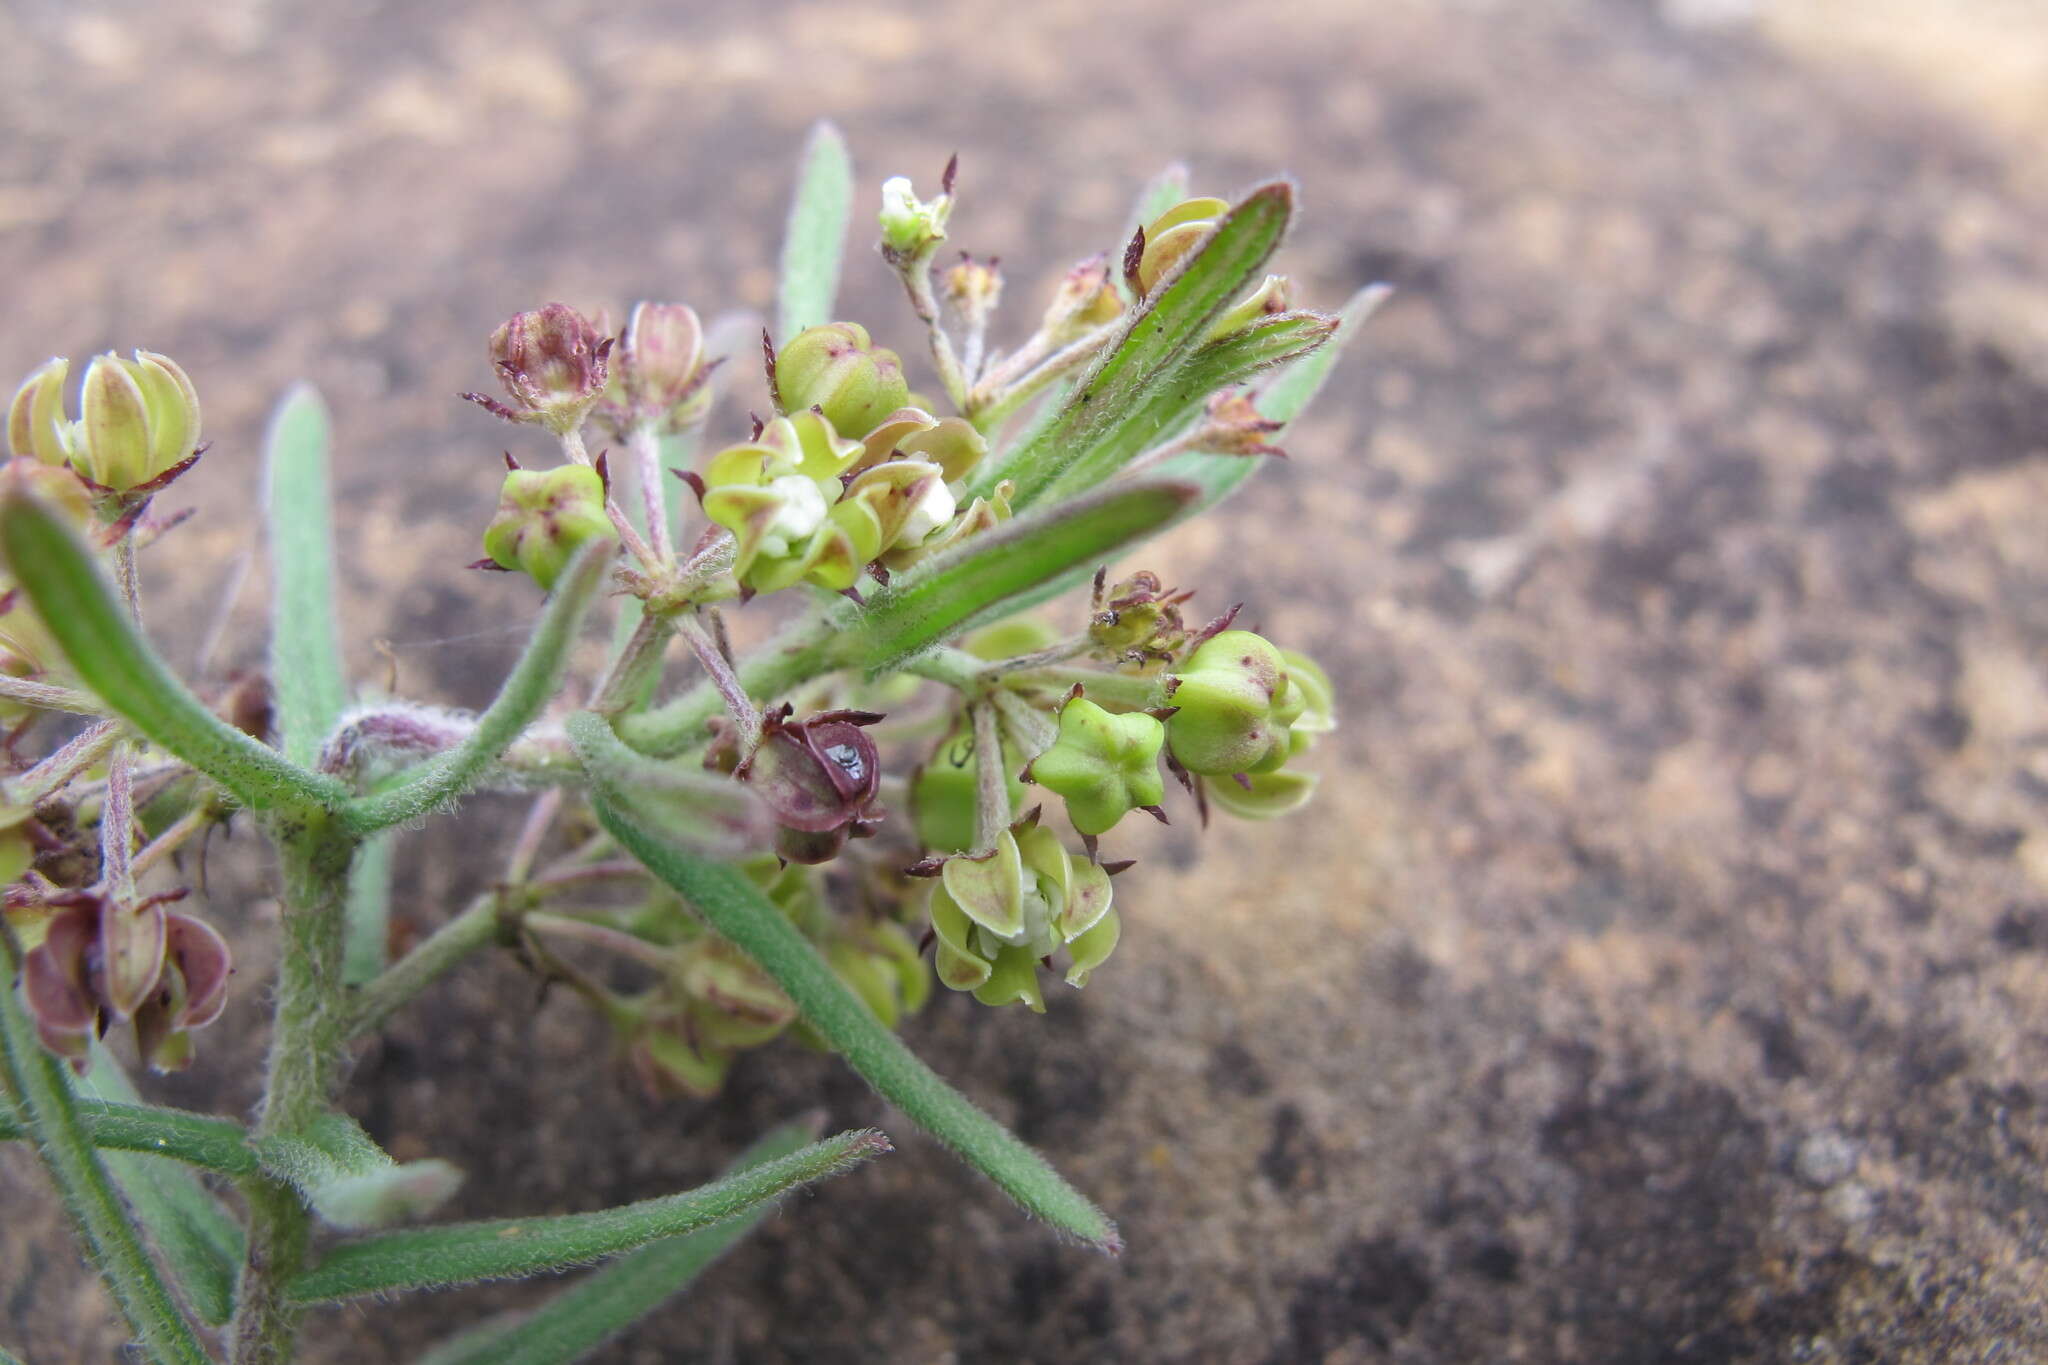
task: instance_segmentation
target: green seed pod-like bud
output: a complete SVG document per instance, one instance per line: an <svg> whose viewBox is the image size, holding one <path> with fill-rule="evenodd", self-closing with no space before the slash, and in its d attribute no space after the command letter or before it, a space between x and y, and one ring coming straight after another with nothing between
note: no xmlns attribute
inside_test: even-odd
<svg viewBox="0 0 2048 1365"><path fill-rule="evenodd" d="M515 470L507 475L496 514L484 533L483 546L490 559L504 569L528 573L543 589L549 589L580 547L593 539L617 539L617 531L606 512L604 482L594 469L580 465L567 465L548 471Z"/></svg>
<svg viewBox="0 0 2048 1365"><path fill-rule="evenodd" d="M1167 740L1175 759L1190 772L1208 775L1227 775L1261 770L1285 761L1288 751L1286 726L1273 716L1275 701L1285 680L1284 663L1277 649L1255 633L1233 630L1220 633L1196 648L1180 671L1170 700L1177 709L1165 724Z"/></svg>
<svg viewBox="0 0 2048 1365"><path fill-rule="evenodd" d="M1092 837L1111 830L1132 808L1156 810L1165 793L1158 760L1166 729L1157 718L1141 712L1117 716L1082 697L1067 700L1059 715L1059 740L1030 764L1030 779L1063 797L1075 830Z"/></svg>
<svg viewBox="0 0 2048 1365"><path fill-rule="evenodd" d="M837 433L857 439L908 402L908 389L899 357L891 350L873 346L867 330L854 322L837 322L808 328L783 346L776 357L774 376L778 399L785 412L797 412L817 406Z"/></svg>

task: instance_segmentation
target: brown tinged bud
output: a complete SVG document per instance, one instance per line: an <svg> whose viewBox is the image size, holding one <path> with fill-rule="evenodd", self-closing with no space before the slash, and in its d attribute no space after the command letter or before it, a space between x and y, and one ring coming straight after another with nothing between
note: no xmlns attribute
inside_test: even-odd
<svg viewBox="0 0 2048 1365"><path fill-rule="evenodd" d="M1122 313L1123 303L1111 283L1110 270L1106 256L1098 255L1076 264L1062 279L1041 321L1041 329L1054 345L1064 345L1116 320Z"/></svg>
<svg viewBox="0 0 2048 1365"><path fill-rule="evenodd" d="M997 259L993 257L984 262L962 252L961 261L942 272L940 282L942 299L952 313L959 317L970 332L982 332L999 304L1003 283Z"/></svg>
<svg viewBox="0 0 2048 1365"><path fill-rule="evenodd" d="M538 310L517 314L495 330L489 342L492 361L513 404L510 408L477 394L464 395L508 420L542 424L560 437L578 429L603 394L609 377L609 356L614 343L592 321L564 303L550 303Z"/></svg>
<svg viewBox="0 0 2048 1365"><path fill-rule="evenodd" d="M709 404L710 392L707 381L714 365L705 363L703 330L696 313L686 305L641 302L634 306L609 358L609 381L594 414L622 441L636 428L653 425L665 433L680 431L702 417Z"/></svg>
<svg viewBox="0 0 2048 1365"><path fill-rule="evenodd" d="M1208 453L1248 456L1285 456L1286 452L1264 439L1282 430L1285 424L1265 417L1243 391L1225 391L1212 396L1206 407L1204 423L1189 439L1188 448Z"/></svg>

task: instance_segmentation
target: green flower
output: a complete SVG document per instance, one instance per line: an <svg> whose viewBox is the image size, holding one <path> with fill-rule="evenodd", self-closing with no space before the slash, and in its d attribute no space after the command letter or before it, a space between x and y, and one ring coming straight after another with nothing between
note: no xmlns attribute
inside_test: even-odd
<svg viewBox="0 0 2048 1365"><path fill-rule="evenodd" d="M1179 671L1169 699L1177 709L1166 723L1166 737L1174 758L1192 774L1217 775L1269 771L1284 762L1289 752L1287 724L1274 712L1287 679L1281 652L1261 637L1249 631L1232 630L1219 633L1195 649Z"/></svg>
<svg viewBox="0 0 2048 1365"><path fill-rule="evenodd" d="M862 436L908 402L908 389L899 357L889 349L873 346L866 328L851 322L837 322L810 327L785 343L774 360L774 383L783 412L797 413L816 406L837 432Z"/></svg>
<svg viewBox="0 0 2048 1365"><path fill-rule="evenodd" d="M928 905L936 942L936 970L941 982L954 990L973 991L980 1002L991 1005L1022 1003L1037 1013L1045 1009L1036 974L1041 963L1063 948L1070 962L1064 979L1079 988L1113 950L1120 931L1108 874L1095 862L1066 852L1049 829L1028 820L1000 834L996 848L982 857L959 856L946 861Z"/></svg>

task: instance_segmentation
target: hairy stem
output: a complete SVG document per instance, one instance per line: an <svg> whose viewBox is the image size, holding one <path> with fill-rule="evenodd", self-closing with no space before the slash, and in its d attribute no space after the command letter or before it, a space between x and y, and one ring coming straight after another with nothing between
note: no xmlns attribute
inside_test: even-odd
<svg viewBox="0 0 2048 1365"><path fill-rule="evenodd" d="M277 820L272 830L282 864L281 916L284 934L266 1088L254 1135L259 1138L302 1132L328 1106L337 1081L344 1021L338 1008L342 979L348 873L356 842L334 818ZM252 1176L241 1183L250 1210L247 1255L238 1286L236 1314L229 1328L231 1359L238 1365L278 1365L291 1359L301 1310L285 1300L284 1285L303 1269L311 1217L297 1193L287 1184L270 1176Z"/></svg>
<svg viewBox="0 0 2048 1365"><path fill-rule="evenodd" d="M395 1011L410 1001L459 962L492 943L497 938L502 891L495 888L473 898L465 909L356 992L339 1032L344 1039L358 1037L375 1030Z"/></svg>

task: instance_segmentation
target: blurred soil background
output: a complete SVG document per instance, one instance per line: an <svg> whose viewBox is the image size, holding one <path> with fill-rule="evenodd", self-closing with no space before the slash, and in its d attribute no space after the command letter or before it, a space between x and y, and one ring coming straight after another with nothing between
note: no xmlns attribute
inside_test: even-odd
<svg viewBox="0 0 2048 1365"><path fill-rule="evenodd" d="M1063 992L1043 1019L942 998L907 1029L911 1041L1118 1215L1131 1249L1116 1263L1058 1244L826 1060L787 1046L742 1061L725 1100L649 1106L621 1084L593 1018L497 958L468 966L360 1056L347 1103L396 1154L448 1156L472 1173L455 1214L565 1211L668 1191L709 1175L761 1126L822 1103L835 1126L882 1123L902 1152L792 1204L709 1278L602 1358L755 1362L2004 1361L2048 1359L2048 591L2048 10L2030 0L1586 0L1582 3L764 4L135 4L18 0L0 12L0 260L10 285L0 371L138 343L178 356L203 392L213 451L180 492L201 514L144 561L159 636L182 665L250 549L260 422L283 384L311 378L337 408L350 664L419 698L483 703L536 608L527 584L463 572L496 497L500 447L541 448L451 397L489 382L483 339L503 316L552 298L617 311L636 297L766 307L791 163L812 119L836 118L862 167L862 241L878 179L962 160L958 245L1004 258L1014 343L1066 263L1115 242L1134 187L1176 156L1219 193L1279 170L1301 178L1307 210L1284 263L1312 303L1385 278L1401 290L1232 517L1189 528L1140 561L1323 659L1342 686L1344 730L1317 753L1326 785L1305 818L1132 838L1124 946L1084 996ZM0 1341L36 1365L120 1358L122 1335L21 1150L0 1153ZM167 1101L237 1113L250 1104L274 914L246 839L216 852L209 905L249 964L195 1071L155 1087ZM446 1330L535 1292L500 1286L315 1317L312 1360L406 1360ZM508 836L520 806L486 798L406 847L400 913L422 930L491 875L472 850ZM910 355L916 336L883 268L857 249L843 309ZM212 677L259 659L262 573L242 584Z"/></svg>

